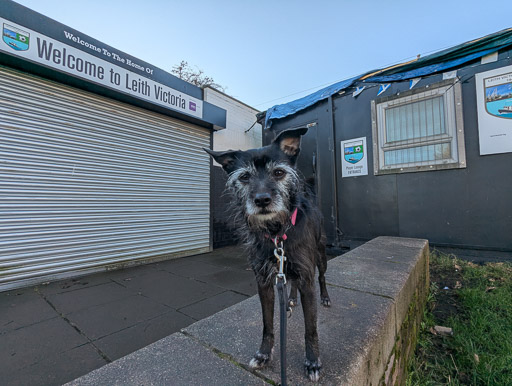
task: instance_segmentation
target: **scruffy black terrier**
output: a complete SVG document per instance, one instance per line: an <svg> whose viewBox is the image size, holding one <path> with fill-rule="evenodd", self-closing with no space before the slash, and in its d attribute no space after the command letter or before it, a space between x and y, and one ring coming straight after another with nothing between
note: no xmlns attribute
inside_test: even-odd
<svg viewBox="0 0 512 386"><path fill-rule="evenodd" d="M253 368L261 368L270 361L274 343L274 290L273 286L278 269L277 260L274 254L275 245L272 239L276 237L283 241L286 258L285 271L287 279L292 281L289 303L293 305L297 303L297 288L300 292L305 324L305 341L306 353L305 366L306 374L312 381L317 381L321 367L317 329L317 308L315 298L315 267L318 266L321 302L326 307L331 305L325 282L324 274L326 270L325 239L322 228L322 217L295 167L300 150L301 136L307 132L307 127L281 132L271 145L246 151L230 151L218 152L205 149L224 169L228 174L227 189L232 196L232 207L238 235L248 248L249 262L256 276L263 317L263 336L260 348L248 365Z"/></svg>

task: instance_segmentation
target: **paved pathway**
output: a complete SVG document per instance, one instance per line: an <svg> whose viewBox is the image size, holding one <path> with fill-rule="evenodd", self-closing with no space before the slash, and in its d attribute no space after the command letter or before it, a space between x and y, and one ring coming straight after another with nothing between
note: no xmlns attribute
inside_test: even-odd
<svg viewBox="0 0 512 386"><path fill-rule="evenodd" d="M239 247L227 247L205 254L110 272L104 272L75 279L60 281L48 284L0 293L0 383L7 385L60 385L148 345L193 323L241 301L257 293L253 272L248 270L245 256Z"/></svg>

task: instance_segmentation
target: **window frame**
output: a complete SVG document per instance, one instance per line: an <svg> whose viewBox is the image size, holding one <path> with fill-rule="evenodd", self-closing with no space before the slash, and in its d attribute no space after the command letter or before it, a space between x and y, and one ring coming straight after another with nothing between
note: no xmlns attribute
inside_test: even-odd
<svg viewBox="0 0 512 386"><path fill-rule="evenodd" d="M460 168L466 168L461 85L457 79L451 79L413 90L402 92L396 95L379 98L371 101L372 126L373 138L374 175L390 174ZM386 120L385 113L387 109L403 106L416 102L435 98L439 96L443 98L445 133L428 135L427 136L390 142L386 141ZM411 162L399 164L385 165L385 151L415 148L420 144L424 146L440 144L442 143L450 143L451 157L450 159Z"/></svg>

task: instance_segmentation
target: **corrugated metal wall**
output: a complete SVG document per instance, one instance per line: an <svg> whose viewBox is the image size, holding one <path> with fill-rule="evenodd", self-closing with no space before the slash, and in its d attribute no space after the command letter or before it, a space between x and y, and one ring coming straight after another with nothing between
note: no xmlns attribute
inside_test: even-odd
<svg viewBox="0 0 512 386"><path fill-rule="evenodd" d="M208 251L210 234L209 183L210 164L208 156L201 148L210 146L210 134L208 130L164 116L5 68L0 66L0 290L70 275L89 270L163 255L175 256Z"/></svg>

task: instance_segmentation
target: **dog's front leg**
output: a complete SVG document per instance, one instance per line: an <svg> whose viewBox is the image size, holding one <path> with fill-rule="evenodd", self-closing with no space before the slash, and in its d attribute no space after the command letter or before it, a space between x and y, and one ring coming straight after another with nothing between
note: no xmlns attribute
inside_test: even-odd
<svg viewBox="0 0 512 386"><path fill-rule="evenodd" d="M262 284L258 283L258 292L262 308L263 324L263 333L262 342L260 348L248 365L252 368L260 368L267 364L271 360L274 341L274 331L273 327L274 311L274 289L272 284Z"/></svg>
<svg viewBox="0 0 512 386"><path fill-rule="evenodd" d="M302 284L299 288L304 317L305 329L305 336L306 358L304 363L306 374L310 380L317 382L319 378L321 366L319 355L319 349L317 327L317 310L315 298L314 282Z"/></svg>

